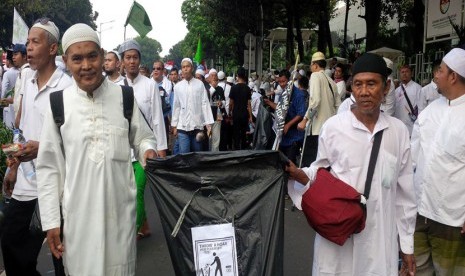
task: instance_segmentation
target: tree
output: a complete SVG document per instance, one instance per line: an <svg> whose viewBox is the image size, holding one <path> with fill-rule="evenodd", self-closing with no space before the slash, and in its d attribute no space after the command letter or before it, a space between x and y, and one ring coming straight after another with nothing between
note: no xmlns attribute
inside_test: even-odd
<svg viewBox="0 0 465 276"><path fill-rule="evenodd" d="M160 55L159 55L162 50L162 46L161 45L157 40L147 37L142 38L139 36L134 39L140 44L142 56L141 57L141 65L147 65L150 69L154 61L160 60Z"/></svg>
<svg viewBox="0 0 465 276"><path fill-rule="evenodd" d="M16 8L28 26L31 27L37 18L46 17L51 19L57 26L62 34L72 25L76 23L84 23L89 25L95 29L96 27L94 21L97 15L92 12L92 6L89 0L32 0L2 0L0 3L0 9L3 13L0 13L0 22L3 22L0 26L0 37L1 47L5 47L11 45L13 26L13 8Z"/></svg>

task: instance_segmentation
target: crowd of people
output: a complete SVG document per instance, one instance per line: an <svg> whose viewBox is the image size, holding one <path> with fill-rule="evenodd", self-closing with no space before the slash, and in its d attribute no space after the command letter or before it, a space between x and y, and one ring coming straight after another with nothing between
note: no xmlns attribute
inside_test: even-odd
<svg viewBox="0 0 465 276"><path fill-rule="evenodd" d="M141 65L141 47L134 39L123 42L118 49L106 52L102 49L97 33L86 24L74 24L61 37L63 50L62 63L56 61L61 33L52 21L43 17L30 28L26 45L16 44L11 50L11 68L3 74L2 89L3 120L8 127L20 129L27 142L8 158L8 169L3 184L4 195L8 197L1 243L5 267L7 275L36 275L37 257L45 237L51 250L56 275L135 275L136 240L150 235L144 204L146 159L200 151L221 151L255 149L278 149L290 159L286 169L290 180L309 185L314 181L318 167L330 168L332 174L362 192L373 139L377 132L384 133L367 208L366 230L351 236L343 246L339 246L318 235L315 240L313 275L397 275L399 252L403 260L402 271L411 275L465 275L465 192L463 187L465 150L461 137L465 130L460 115L465 112L465 50L455 47L441 60L434 62L432 83L422 87L412 79L412 68L406 65L400 67L400 83L396 84L392 76L394 64L391 60L365 52L349 67L332 58L328 64L322 51L312 54L309 67L304 66L248 76L245 69L240 68L230 77L225 72L194 65L190 58L183 58L179 68L166 69L163 61L155 60L152 67ZM30 224L39 207L42 231L31 232ZM34 175L25 174L25 164L33 164Z"/></svg>

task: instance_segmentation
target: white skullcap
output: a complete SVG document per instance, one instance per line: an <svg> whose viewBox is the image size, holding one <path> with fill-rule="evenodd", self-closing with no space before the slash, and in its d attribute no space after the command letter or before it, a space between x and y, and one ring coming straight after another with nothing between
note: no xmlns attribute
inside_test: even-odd
<svg viewBox="0 0 465 276"><path fill-rule="evenodd" d="M45 24L43 24L39 22L34 24L31 28L40 28L48 32L59 42L60 34L58 27L51 21L49 21Z"/></svg>
<svg viewBox="0 0 465 276"><path fill-rule="evenodd" d="M216 69L213 68L209 70L209 74L216 73L218 73Z"/></svg>
<svg viewBox="0 0 465 276"><path fill-rule="evenodd" d="M248 86L251 90L254 89L255 85L256 84L252 81L248 83Z"/></svg>
<svg viewBox="0 0 465 276"><path fill-rule="evenodd" d="M230 83L234 83L234 77L230 76L227 77L227 82Z"/></svg>
<svg viewBox="0 0 465 276"><path fill-rule="evenodd" d="M66 53L67 49L73 44L80 42L95 42L100 48L100 43L99 38L97 34L91 27L87 25L82 23L77 24L73 25L64 33L62 40L62 44L63 52Z"/></svg>
<svg viewBox="0 0 465 276"><path fill-rule="evenodd" d="M117 51L113 50L112 50L107 53L111 53L115 54L115 55L119 62L120 60L121 62L121 57L119 53Z"/></svg>
<svg viewBox="0 0 465 276"><path fill-rule="evenodd" d="M225 73L223 71L219 71L218 74L218 78L220 81L225 79Z"/></svg>
<svg viewBox="0 0 465 276"><path fill-rule="evenodd" d="M391 69L392 71L393 69L393 64L392 60L389 59L385 57L383 57L384 60L386 64L387 68Z"/></svg>
<svg viewBox="0 0 465 276"><path fill-rule="evenodd" d="M193 63L191 59L189 58L184 58L183 60L182 58L181 64L185 62L189 62L192 66L193 64Z"/></svg>
<svg viewBox="0 0 465 276"><path fill-rule="evenodd" d="M141 56L140 46L138 42L134 40L128 40L124 42L119 46L118 51L120 55L123 55L123 53L129 50L134 50L138 51Z"/></svg>
<svg viewBox="0 0 465 276"><path fill-rule="evenodd" d="M199 69L198 68L195 72L195 75L199 74L203 76L205 76L205 72L203 70Z"/></svg>
<svg viewBox="0 0 465 276"><path fill-rule="evenodd" d="M311 61L312 63L316 61L323 60L325 60L325 57L323 53L318 51L319 52L315 52L312 56Z"/></svg>
<svg viewBox="0 0 465 276"><path fill-rule="evenodd" d="M301 70L300 68L299 73L301 76L305 76L306 74L304 70L302 68Z"/></svg>
<svg viewBox="0 0 465 276"><path fill-rule="evenodd" d="M458 74L463 77L465 77L465 50L460 48L453 48L451 51L444 56L443 61L449 68Z"/></svg>

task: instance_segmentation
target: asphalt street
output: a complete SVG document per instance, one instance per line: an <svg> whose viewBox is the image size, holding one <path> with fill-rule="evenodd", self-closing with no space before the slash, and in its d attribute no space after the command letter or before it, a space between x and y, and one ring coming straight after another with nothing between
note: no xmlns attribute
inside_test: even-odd
<svg viewBox="0 0 465 276"><path fill-rule="evenodd" d="M298 210L291 211L292 203L288 198L285 202L284 252L284 276L305 275L311 275L311 267L313 255L313 246L314 232L308 225L302 212ZM137 262L136 275L144 276L147 275L155 275L168 276L175 275L171 262L166 243L161 227L159 215L150 191L147 189L146 196L146 208L152 235L137 242ZM53 265L51 260L50 251L45 243L38 259L38 270L43 275L54 275ZM3 269L3 264L1 261L0 265Z"/></svg>

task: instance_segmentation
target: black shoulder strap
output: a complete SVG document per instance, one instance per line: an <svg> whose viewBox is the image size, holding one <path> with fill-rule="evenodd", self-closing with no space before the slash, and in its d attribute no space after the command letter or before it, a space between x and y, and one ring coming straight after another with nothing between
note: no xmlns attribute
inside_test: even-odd
<svg viewBox="0 0 465 276"><path fill-rule="evenodd" d="M401 87L403 91L404 97L405 95L406 100L411 112L411 114L414 114L414 108L411 102L407 93L403 84L400 84Z"/></svg>
<svg viewBox="0 0 465 276"><path fill-rule="evenodd" d="M64 113L63 94L63 90L59 91L57 91L52 93L49 95L50 99L50 103L51 109L55 123L57 126L59 130L62 125L63 125L65 120Z"/></svg>
<svg viewBox="0 0 465 276"><path fill-rule="evenodd" d="M367 178L365 184L365 190L363 195L364 195L367 200L368 198L370 193L372 180L374 171L376 164L379 151L382 138L384 130L381 130L375 134L375 136L374 140L370 157L369 165L367 173Z"/></svg>
<svg viewBox="0 0 465 276"><path fill-rule="evenodd" d="M129 129L131 125L131 121L133 113L134 101L134 97L133 88L129 86L121 86L122 90L123 102L123 112L124 116L128 121L129 125Z"/></svg>

